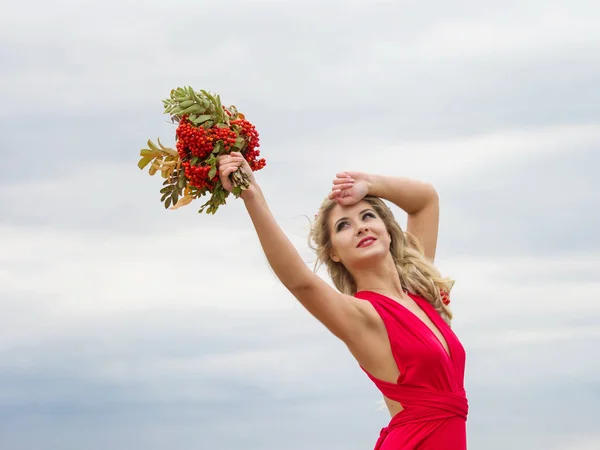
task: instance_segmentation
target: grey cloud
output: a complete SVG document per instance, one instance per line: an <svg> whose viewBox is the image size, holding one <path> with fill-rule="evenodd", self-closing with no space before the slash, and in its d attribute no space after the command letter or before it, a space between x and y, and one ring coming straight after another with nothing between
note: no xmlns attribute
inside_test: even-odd
<svg viewBox="0 0 600 450"><path fill-rule="evenodd" d="M557 255L572 252L594 252L600 249L600 242L597 231L600 227L600 217L594 206L600 203L600 186L594 170L600 163L600 155L594 145L584 148L573 148L573 152L553 155L531 162L511 162L484 170L461 180L462 185L447 190L445 198L447 203L446 209L456 214L440 231L446 250L453 254L485 254L501 256L515 254Z"/></svg>
<svg viewBox="0 0 600 450"><path fill-rule="evenodd" d="M470 411L468 427L470 434L469 447L494 450L499 450L507 448L521 449L545 448L558 450L566 447L567 443L572 441L572 436L589 434L589 430L597 429L598 421L594 417L594 406L600 397L600 386L596 383L585 384L578 382L576 387L568 378L557 384L547 383L541 375L538 386L529 386L518 389L480 389L471 391ZM567 419L565 409L574 414ZM568 405L576 405L576 408L570 409Z"/></svg>
<svg viewBox="0 0 600 450"><path fill-rule="evenodd" d="M239 313L205 312L196 328L190 312L178 314L161 312L82 324L78 331L33 347L15 349L15 355L4 351L1 384L0 414L5 425L1 436L5 449L32 448L43 439L60 448L74 448L86 444L86 448L158 448L170 441L172 448L187 448L191 445L256 448L279 448L283 442L290 442L289 448L370 448L388 419L385 412L376 410L377 393L365 377L347 355L340 358L340 344L292 320L290 315L250 320ZM568 339L562 342L543 341L511 348L471 345L497 327L487 325L475 333L465 334L463 340L469 351L467 386L471 408L469 423L469 447L496 449L560 448L561 444L574 434L595 429L597 422L593 413L600 394L597 378L600 368L588 355L598 344L598 338ZM163 356L191 358L195 355L235 353L241 349L271 350L282 347L302 364L306 354L314 354L315 345L325 349L317 365L303 368L301 382L274 379L273 366L211 376L202 370L182 377L176 364L163 366L150 380L134 376L117 380L102 377L100 371L115 358L134 367L144 358L154 357L159 364ZM33 362L28 369L10 364L16 354ZM210 333L203 333L202 321L214 324ZM197 387L203 385L212 393L199 397ZM228 333L245 322L243 334ZM111 340L120 346L102 346ZM179 394L182 390L191 389L184 398ZM557 363L562 370L558 372L551 370ZM210 347L201 345L211 338ZM575 402L578 408L564 407Z"/></svg>
<svg viewBox="0 0 600 450"><path fill-rule="evenodd" d="M92 253L96 238L118 246L117 237L198 229L221 227L232 233L252 227L240 201L223 209L217 216L198 218L196 204L179 211L162 213L157 194L160 181L136 170L138 151L148 138L172 141L173 126L165 122L160 101L171 87L184 83L221 92L226 103L238 104L258 128L269 167L258 175L276 216L294 238L305 240L304 213L311 218L329 187L330 176L357 153L373 159L373 149L415 142L446 142L508 129L598 122L600 100L596 86L600 67L594 1L558 2L437 2L431 5L415 2L368 2L260 4L243 2L206 3L175 1L138 6L131 3L60 2L14 5L0 20L0 82L9 88L0 93L5 108L0 126L0 154L5 169L0 184L1 224L8 236L16 228L38 231L57 229L77 232ZM298 306L281 313L174 308L166 294L163 308L79 319L56 312L81 291L41 293L25 285L3 292L0 322L0 447L7 450L47 448L73 449L136 448L360 449L371 448L389 417L376 409L379 396L344 347ZM494 287L541 284L560 277L568 286L592 285L597 278L591 265L501 274L484 289L456 301L456 329L468 350L469 432L470 449L563 449L578 435L597 433L600 367L593 356L599 344L593 307L561 313L544 307L543 298L524 298L528 303L539 302L535 316L519 309L519 299L507 300L509 311L499 312L498 304L473 306L476 317L461 322L471 301L487 300ZM598 253L598 186L592 169L598 165L597 141L574 142L572 152L494 165L441 183L443 205L439 255L493 258L531 255L540 258L572 253ZM30 258L8 258L0 263L0 280L60 261L61 255L41 252ZM216 46L201 51L195 30L220 39ZM217 261L214 249L198 256L198 267ZM245 254L244 263L264 262L264 257ZM117 258L88 254L109 265ZM59 282L69 283L69 272Z"/></svg>
<svg viewBox="0 0 600 450"><path fill-rule="evenodd" d="M466 19L464 14L510 31L515 19L507 23L506 11L466 2L467 7L407 8L405 4L381 4L375 9L362 4L344 8L325 8L316 16L297 6L239 5L241 14L231 14L229 7L193 10L183 18L175 4L169 8L151 7L144 13L122 6L122 19L111 18L113 33L97 32L78 23L73 33L82 35L79 43L86 51L70 44L73 36L40 28L39 33L50 33L46 40L36 39L36 44L18 39L8 42L6 54L27 55L30 59L13 58L9 72L3 72L7 85L13 80L36 80L25 90L31 93L43 87L45 92L34 102L44 118L32 131L27 119L30 113L21 99L23 87L4 93L14 108L0 129L3 150L11 167L18 162L14 149L24 148L36 156L29 170L10 170L6 179L36 178L51 170L55 175L65 170L63 158L78 161L121 161L135 159L136 149L149 137L169 132L162 122L160 101L175 84L186 83L221 91L225 100L239 104L260 125L269 148L285 148L290 139L305 143L305 152L311 152L311 142L334 135L348 137L367 133L405 139L426 139L468 135L517 126L595 121L600 116L594 83L600 67L594 38L539 53L535 47L524 55L507 52L469 55L440 54L438 58L425 58L406 52L428 33ZM222 21L232 23L219 46L206 55L189 47L188 32L201 20L208 36L221 30ZM529 10L520 20L534 20L532 41L555 37ZM141 41L139 36L160 25L160 41ZM31 61L49 58L38 69L32 70ZM105 11L97 11L97 21L109 21ZM581 11L574 7L568 11L573 17L581 17ZM134 23L125 20L129 14L138 15ZM189 68L173 72L173 64ZM355 30L358 19L366 31ZM377 32L366 32L376 23ZM380 67L370 71L368 63ZM577 3L590 9L590 3ZM81 13L71 9L74 18Z"/></svg>

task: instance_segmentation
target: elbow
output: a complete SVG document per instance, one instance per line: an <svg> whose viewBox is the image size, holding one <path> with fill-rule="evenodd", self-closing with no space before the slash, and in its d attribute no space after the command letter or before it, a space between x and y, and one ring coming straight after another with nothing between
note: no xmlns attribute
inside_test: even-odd
<svg viewBox="0 0 600 450"><path fill-rule="evenodd" d="M439 195L435 187L432 183L426 183L426 187L428 195L428 197L430 197L432 201L439 202Z"/></svg>
<svg viewBox="0 0 600 450"><path fill-rule="evenodd" d="M435 187L432 183L426 183L425 187L425 191L426 205L428 206L435 205L439 205L439 195Z"/></svg>

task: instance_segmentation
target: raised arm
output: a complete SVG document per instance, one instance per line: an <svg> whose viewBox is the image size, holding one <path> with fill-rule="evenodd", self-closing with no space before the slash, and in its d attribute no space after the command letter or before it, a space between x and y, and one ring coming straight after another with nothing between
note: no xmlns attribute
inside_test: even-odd
<svg viewBox="0 0 600 450"><path fill-rule="evenodd" d="M426 257L433 261L436 253L439 225L439 198L436 190L431 184L407 178L376 175L369 175L369 195L376 196L392 202L408 214L407 231L422 241Z"/></svg>
<svg viewBox="0 0 600 450"><path fill-rule="evenodd" d="M246 161L237 152L221 158L219 163L221 180L225 189L231 190L231 185L227 177L240 166L251 175L251 187L242 193L242 198L256 231L263 250L271 267L281 282L311 314L327 327L334 335L347 343L358 335L359 327L366 326L367 322L359 301L350 296L338 292L307 267L296 249L275 220L268 206L262 191L256 182Z"/></svg>

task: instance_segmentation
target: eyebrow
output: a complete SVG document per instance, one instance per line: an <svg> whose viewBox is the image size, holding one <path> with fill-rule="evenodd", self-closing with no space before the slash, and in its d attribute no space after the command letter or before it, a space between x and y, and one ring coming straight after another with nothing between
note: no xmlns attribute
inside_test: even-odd
<svg viewBox="0 0 600 450"><path fill-rule="evenodd" d="M375 212L372 208L368 208L359 212L359 215L361 215L365 213L366 212ZM336 221L334 225L334 228L336 228L339 222L344 220L348 220L348 217L342 217Z"/></svg>

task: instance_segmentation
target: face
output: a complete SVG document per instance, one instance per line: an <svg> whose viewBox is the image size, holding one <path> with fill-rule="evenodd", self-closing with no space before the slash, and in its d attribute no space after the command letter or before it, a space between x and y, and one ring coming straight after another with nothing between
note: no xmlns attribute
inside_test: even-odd
<svg viewBox="0 0 600 450"><path fill-rule="evenodd" d="M352 206L344 206L336 205L330 214L329 223L332 246L331 260L342 263L349 269L359 269L363 266L373 264L374 260L388 256L391 238L384 223L373 208L368 202L362 201Z"/></svg>

